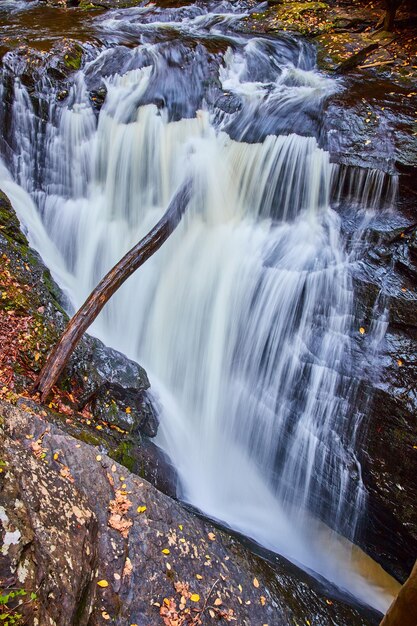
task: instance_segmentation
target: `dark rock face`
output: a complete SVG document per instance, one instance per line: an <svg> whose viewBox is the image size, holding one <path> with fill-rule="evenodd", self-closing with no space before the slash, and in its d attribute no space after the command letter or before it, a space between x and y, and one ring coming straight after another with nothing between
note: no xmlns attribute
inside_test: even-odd
<svg viewBox="0 0 417 626"><path fill-rule="evenodd" d="M415 290L417 267L413 251L416 229L404 223L403 228L398 228L377 236L378 243L369 253L356 280L358 303L364 317L371 320L376 301L387 307L389 319L382 352L379 358L380 370L377 374L375 384L363 385L362 396L373 398L369 409L368 428L363 439L361 452L364 480L369 494L367 517L364 522L361 540L367 551L391 573L402 581L407 577L414 563L417 552L417 511L415 505L417 497L417 396L416 391L417 369L417 299Z"/></svg>
<svg viewBox="0 0 417 626"><path fill-rule="evenodd" d="M97 455L97 449L78 441L33 413L2 403L0 407L1 423L1 457L4 463L1 491L4 560L2 573L11 583L37 593L38 599L25 606L27 623L87 626L115 623L121 626L136 624L142 626L162 623L161 607L180 605L183 586L187 589L185 608L200 610L201 624L213 624L221 611L235 617L238 625L270 624L276 626L308 622L322 626L364 626L378 623L378 616L365 610L358 610L317 591L317 583L281 558L274 569L249 552L235 540L195 516L105 455Z"/></svg>
<svg viewBox="0 0 417 626"><path fill-rule="evenodd" d="M156 437L158 426L158 419L146 391L150 386L146 372L142 367L114 349L105 346L99 341L87 336L82 347L78 348L77 353L72 359L69 369L72 376L76 376L82 383L84 392L80 402L80 408L88 404L96 418L123 430L133 437L139 437L143 435L150 437Z"/></svg>

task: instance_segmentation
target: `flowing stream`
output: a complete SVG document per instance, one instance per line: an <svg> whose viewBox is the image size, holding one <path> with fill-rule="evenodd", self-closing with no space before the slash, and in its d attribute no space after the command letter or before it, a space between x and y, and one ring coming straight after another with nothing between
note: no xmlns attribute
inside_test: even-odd
<svg viewBox="0 0 417 626"><path fill-rule="evenodd" d="M368 353L360 355L351 348L358 335L351 272L362 237L347 249L336 207L349 188L351 208L367 220L372 211L383 209L395 199L395 185L377 170L347 173L331 163L320 129L326 99L344 85L315 71L315 50L302 40L286 36L269 39L242 34L237 27L244 11L225 2L161 10L145 8L108 12L94 20L99 45L84 47L85 62L66 91L44 74L30 90L19 74L19 58L10 53L0 94L4 98L0 116L8 120L0 186L9 194L34 246L39 250L68 297L69 308L76 309L107 270L156 223L185 177L193 179L193 197L181 225L159 252L118 291L92 329L97 336L143 364L149 374L161 423L157 441L178 470L180 497L202 511L320 575L383 611L390 596L367 583L350 564L348 548L341 554L336 532L353 541L366 507L366 495L355 450L364 431L366 404L358 399L354 372L370 363L384 331L384 319L376 318L370 333ZM335 531L333 548L327 532L325 549L321 540L323 522Z"/></svg>

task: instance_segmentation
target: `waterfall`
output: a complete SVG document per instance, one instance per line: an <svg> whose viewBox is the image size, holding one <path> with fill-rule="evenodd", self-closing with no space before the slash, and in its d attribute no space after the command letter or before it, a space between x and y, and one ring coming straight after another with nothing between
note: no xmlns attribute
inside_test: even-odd
<svg viewBox="0 0 417 626"><path fill-rule="evenodd" d="M178 470L180 497L204 512L382 608L387 600L364 584L361 578L319 547L315 520L322 521L352 540L367 500L355 451L363 416L356 407L352 344L357 333L350 268L354 260L345 247L339 215L331 208L349 183L347 174L334 166L313 133L312 113L340 84L315 72L312 52L303 41L248 39L236 35L217 66L216 95L213 86L193 101L179 71L178 84L166 73L187 63L181 43L147 40L150 32L165 33L168 23L144 20L142 10L124 23L120 12L100 23L113 41L119 31L144 33L144 41L132 50L119 47L92 52L62 103L56 99L57 89L47 82L42 88L50 111L42 122L20 77L15 77L10 133L13 156L7 160L12 176L0 169L0 186L10 195L31 239L63 287L74 310L79 306L106 271L156 223L185 176L193 176L194 194L184 220L165 245L116 294L96 322L92 332L146 366L162 421L157 440ZM363 208L379 208L384 188L382 173L361 174L354 201ZM226 37L219 24L230 26L237 17L206 15L169 23L170 28L194 33L213 31ZM97 73L104 76L105 103L96 115L88 87ZM191 63L201 62L208 72L213 59L200 45ZM113 54L122 69L104 72Z"/></svg>

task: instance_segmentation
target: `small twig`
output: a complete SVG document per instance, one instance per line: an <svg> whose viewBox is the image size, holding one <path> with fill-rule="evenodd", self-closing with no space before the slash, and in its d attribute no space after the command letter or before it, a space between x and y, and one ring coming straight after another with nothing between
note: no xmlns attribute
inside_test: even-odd
<svg viewBox="0 0 417 626"><path fill-rule="evenodd" d="M215 587L219 581L219 579L216 579L211 588L208 594L205 599L203 606L201 609L195 609L196 614L197 612L196 618L198 615L198 617L202 615L207 609L208 608L212 608L208 606L208 602L213 592Z"/></svg>

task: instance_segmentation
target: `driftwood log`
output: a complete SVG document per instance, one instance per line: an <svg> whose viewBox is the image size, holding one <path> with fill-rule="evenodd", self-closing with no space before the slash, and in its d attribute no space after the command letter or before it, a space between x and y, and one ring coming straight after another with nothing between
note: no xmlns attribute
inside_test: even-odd
<svg viewBox="0 0 417 626"><path fill-rule="evenodd" d="M417 622L417 560L409 577L404 584L399 593L392 603L380 625L381 626L416 626Z"/></svg>
<svg viewBox="0 0 417 626"><path fill-rule="evenodd" d="M191 194L191 182L187 181L180 188L171 201L165 214L148 234L140 241L108 272L91 293L84 303L71 319L61 337L50 353L33 387L33 392L39 392L41 401L44 402L67 364L70 357L85 331L90 326L107 302L122 284L162 246L178 225L188 205Z"/></svg>

